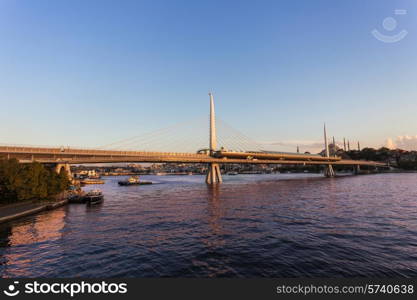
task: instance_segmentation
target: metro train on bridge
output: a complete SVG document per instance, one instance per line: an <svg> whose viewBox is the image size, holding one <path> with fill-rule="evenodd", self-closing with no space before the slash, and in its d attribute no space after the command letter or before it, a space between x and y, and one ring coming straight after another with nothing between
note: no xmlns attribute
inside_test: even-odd
<svg viewBox="0 0 417 300"><path fill-rule="evenodd" d="M290 153L283 152L261 151L248 151L243 152L227 150L223 148L220 150L212 152L212 156L217 158L224 159L235 159L258 160L296 160L309 161L340 161L341 157L334 156L328 157L324 157L318 154L312 154ZM199 154L209 154L211 150L207 149L202 149L197 152Z"/></svg>

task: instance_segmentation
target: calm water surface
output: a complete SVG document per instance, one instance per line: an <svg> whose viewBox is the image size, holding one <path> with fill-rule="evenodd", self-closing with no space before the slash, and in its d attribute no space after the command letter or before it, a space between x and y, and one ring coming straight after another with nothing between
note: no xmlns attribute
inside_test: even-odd
<svg viewBox="0 0 417 300"><path fill-rule="evenodd" d="M355 276L392 277L417 277L417 174L383 174L364 176L350 176L328 179L315 175L278 174L225 176L225 183L215 187L205 186L203 176L142 176L159 184L149 186L118 187L117 182L121 177L106 177L106 184L99 187L106 196L102 205L90 208L79 204L74 204L0 226L0 276L5 277L302 277L351 277Z"/></svg>

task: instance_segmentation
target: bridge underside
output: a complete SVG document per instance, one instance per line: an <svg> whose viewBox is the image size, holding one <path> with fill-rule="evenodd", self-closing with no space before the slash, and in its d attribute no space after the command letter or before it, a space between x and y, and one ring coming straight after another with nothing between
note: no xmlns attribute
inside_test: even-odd
<svg viewBox="0 0 417 300"><path fill-rule="evenodd" d="M42 163L54 164L57 163L82 164L105 163L188 163L206 163L229 164L274 164L297 165L356 165L363 166L386 167L386 164L369 161L349 160L327 161L298 160L278 159L280 160L262 159L242 159L216 158L206 155L188 155L184 156L178 155L174 156L164 155L152 155L130 156L121 156L113 157L109 156L75 155L57 155L53 156L48 154L7 153L9 154L0 153L0 158L15 158L23 163L27 163L35 161Z"/></svg>
<svg viewBox="0 0 417 300"><path fill-rule="evenodd" d="M222 147L217 147L216 126L213 95L209 92L210 100L210 132L209 151L205 151L197 153L155 152L145 151L129 151L86 149L67 147L37 147L8 145L0 146L0 159L8 159L17 158L21 163L38 162L48 164L55 164L57 172L62 169L62 165L69 171L69 164L76 164L115 163L195 163L208 164L207 183L214 183L221 182L220 164L266 164L289 165L322 165L326 166L326 176L330 177L334 176L333 166L342 165L348 166L353 165L357 169L361 166L386 167L386 165L381 163L368 161L342 160L340 157L330 156L327 141L326 129L324 127L324 132L326 153L325 157L318 155L292 153L268 152L260 150L254 151L229 151ZM241 149L240 145L237 149Z"/></svg>
<svg viewBox="0 0 417 300"><path fill-rule="evenodd" d="M58 172L64 167L71 180L70 164L120 163L189 163L208 164L208 170L206 180L208 184L222 183L221 173L219 165L224 164L266 164L289 165L325 165L325 176L330 177L336 176L332 166L354 166L354 170L359 170L360 166L387 167L385 164L369 161L347 160L343 160L339 157L323 157L315 155L277 154L270 154L250 152L234 152L222 153L218 152L213 156L206 154L155 152L125 151L90 150L78 149L15 147L0 147L0 159L17 159L22 163L38 162L46 164L53 164Z"/></svg>

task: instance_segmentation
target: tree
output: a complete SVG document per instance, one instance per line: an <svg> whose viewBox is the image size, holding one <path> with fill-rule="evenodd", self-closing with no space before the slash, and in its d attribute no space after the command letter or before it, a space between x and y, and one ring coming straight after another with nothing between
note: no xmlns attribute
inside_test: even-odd
<svg viewBox="0 0 417 300"><path fill-rule="evenodd" d="M57 175L58 189L60 192L65 190L68 189L71 183L70 182L67 171L65 169L61 169L61 170L58 176Z"/></svg>
<svg viewBox="0 0 417 300"><path fill-rule="evenodd" d="M20 169L18 161L15 158L10 160L0 160L0 200L9 201L17 198L17 187L21 186L21 178L19 173Z"/></svg>
<svg viewBox="0 0 417 300"><path fill-rule="evenodd" d="M31 200L39 200L51 197L67 189L70 184L66 171L62 171L59 175L53 170L45 168L42 164L36 162L29 164L21 164L15 159L8 160L0 160L0 203L5 202L9 202Z"/></svg>

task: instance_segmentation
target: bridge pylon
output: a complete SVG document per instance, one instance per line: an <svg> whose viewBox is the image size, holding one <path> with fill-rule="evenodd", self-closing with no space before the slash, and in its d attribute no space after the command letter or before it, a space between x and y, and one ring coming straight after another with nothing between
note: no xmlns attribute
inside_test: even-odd
<svg viewBox="0 0 417 300"><path fill-rule="evenodd" d="M325 156L328 158L330 158L330 154L328 142L326 128L326 124L324 124L324 138L325 152ZM327 177L335 177L335 173L332 165L331 164L327 164L325 168L324 175Z"/></svg>
<svg viewBox="0 0 417 300"><path fill-rule="evenodd" d="M216 128L215 115L214 101L213 96L210 92L209 94L210 100L210 138L209 142L210 152L210 156L214 156L217 146ZM206 179L206 183L209 184L221 183L222 182L222 178L219 164L217 163L209 163L208 168Z"/></svg>

